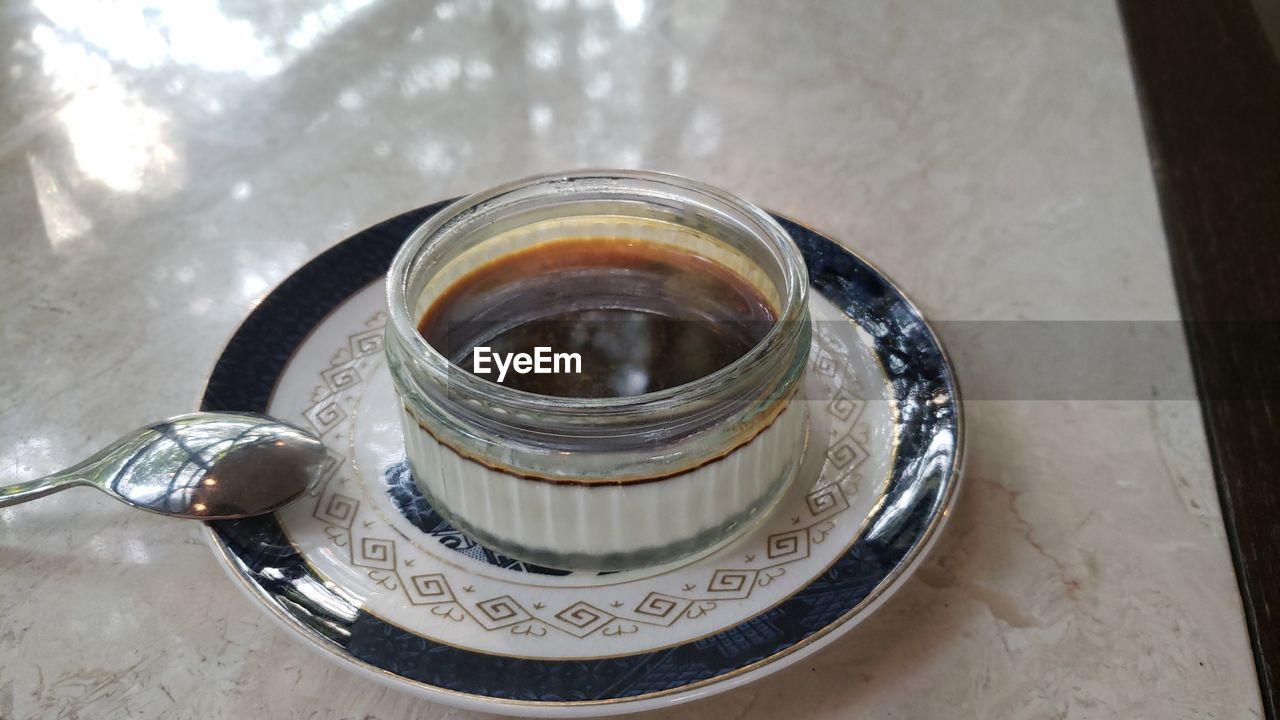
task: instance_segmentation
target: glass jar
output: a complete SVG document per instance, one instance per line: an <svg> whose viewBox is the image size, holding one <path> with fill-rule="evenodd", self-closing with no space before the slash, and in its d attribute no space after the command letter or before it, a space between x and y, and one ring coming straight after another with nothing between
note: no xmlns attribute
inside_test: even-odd
<svg viewBox="0 0 1280 720"><path fill-rule="evenodd" d="M795 474L807 436L806 402L794 401L810 345L807 274L801 253L782 227L761 209L714 188L673 175L630 171L586 171L536 177L503 185L457 201L417 228L396 256L388 276L387 358L402 403L406 450L415 481L432 504L448 521L495 551L538 564L574 570L617 570L665 562L724 543L770 506ZM777 319L760 342L727 366L683 385L641 395L604 398L557 397L520 391L472 374L451 362L418 333L417 322L443 290L485 262L543 243L587 238L659 242L722 264L747 281L771 304Z"/></svg>

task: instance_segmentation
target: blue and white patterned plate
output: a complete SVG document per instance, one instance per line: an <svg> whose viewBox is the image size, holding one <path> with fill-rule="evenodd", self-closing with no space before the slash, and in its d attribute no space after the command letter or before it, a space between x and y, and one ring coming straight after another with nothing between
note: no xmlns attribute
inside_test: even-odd
<svg viewBox="0 0 1280 720"><path fill-rule="evenodd" d="M531 565L496 554L449 526L419 493L405 466L395 395L383 357L383 276L396 249L416 226L445 205L441 202L381 223L328 250L285 281L255 309L225 348L209 380L202 409L260 411L313 428L332 450L324 480L312 495L269 517L209 524L211 543L233 577L284 626L325 655L372 678L443 703L492 712L536 716L603 715L662 707L741 685L809 655L853 626L886 598L918 562L939 531L959 481L962 418L954 375L937 340L918 310L878 271L833 241L782 218L805 256L813 288L814 343L803 392L811 417L810 440L794 488L744 537L706 556L642 571L602 574L570 573Z"/></svg>

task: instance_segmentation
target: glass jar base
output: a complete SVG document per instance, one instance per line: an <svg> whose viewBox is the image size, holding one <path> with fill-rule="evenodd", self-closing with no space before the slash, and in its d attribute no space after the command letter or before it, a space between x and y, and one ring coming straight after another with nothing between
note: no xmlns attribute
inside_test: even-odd
<svg viewBox="0 0 1280 720"><path fill-rule="evenodd" d="M642 569L681 560L688 561L713 553L755 529L773 510L796 478L805 454L803 448L790 465L770 486L762 497L743 511L719 524L701 531L693 536L660 546L642 548L632 551L600 554L568 553L524 546L476 529L450 511L447 505L435 498L425 484L415 479L415 483L438 514L455 527L488 549L517 560L559 570L591 572L616 572ZM808 424L806 420L804 449L807 449Z"/></svg>

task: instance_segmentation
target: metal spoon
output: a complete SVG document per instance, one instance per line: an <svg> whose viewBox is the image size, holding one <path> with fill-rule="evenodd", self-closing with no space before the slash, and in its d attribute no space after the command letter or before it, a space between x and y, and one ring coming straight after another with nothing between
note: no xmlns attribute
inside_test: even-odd
<svg viewBox="0 0 1280 720"><path fill-rule="evenodd" d="M62 472L0 488L0 508L17 504L74 486L94 486L132 506L169 516L209 520L238 518L268 513L302 496L315 484L326 456L324 445L305 430L259 415L236 413L196 413L176 417L135 431L81 463Z"/></svg>

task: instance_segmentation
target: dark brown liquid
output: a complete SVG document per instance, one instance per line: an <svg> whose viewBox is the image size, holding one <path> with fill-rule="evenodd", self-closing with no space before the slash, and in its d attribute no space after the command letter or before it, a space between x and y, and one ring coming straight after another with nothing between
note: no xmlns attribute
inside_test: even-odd
<svg viewBox="0 0 1280 720"><path fill-rule="evenodd" d="M486 345L494 353L533 353L536 346L548 347L555 353L579 353L582 373L521 374L509 369L501 384L537 394L567 397L613 397L637 395L682 385L726 366L757 344L775 323L775 313L758 291L738 274L714 261L651 242L585 238L545 243L507 255L471 271L438 296L419 322L419 331L429 343L456 364L486 379L498 381L493 361L487 374L473 372L473 348Z"/></svg>

